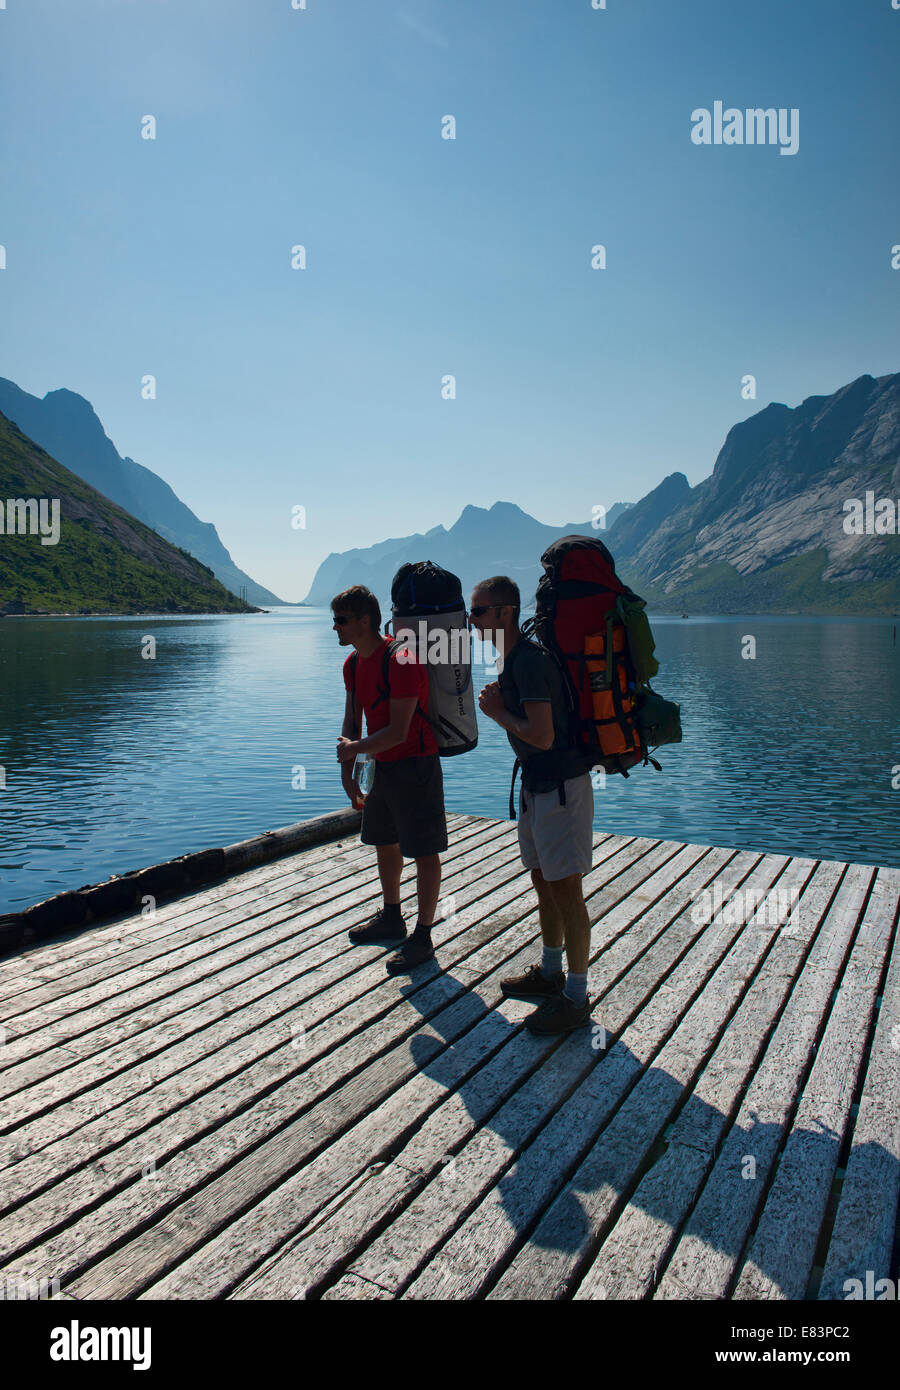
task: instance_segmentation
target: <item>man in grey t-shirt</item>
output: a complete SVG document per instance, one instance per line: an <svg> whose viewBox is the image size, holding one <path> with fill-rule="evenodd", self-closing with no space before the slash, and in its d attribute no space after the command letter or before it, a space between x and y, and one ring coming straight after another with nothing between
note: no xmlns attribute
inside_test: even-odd
<svg viewBox="0 0 900 1390"><path fill-rule="evenodd" d="M541 1007L526 1020L526 1027L538 1034L560 1034L589 1023L590 1017L587 981L590 947L590 924L583 896L581 876L591 869L593 798L590 774L569 740L567 708L562 676L551 656L519 632L520 595L517 585L504 575L480 581L473 591L469 618L480 634L498 633L497 648L503 652L499 680L484 687L479 698L481 711L504 728L523 772L519 798L518 836L523 865L529 869L537 893L543 948L541 963L530 967L523 975L500 981L506 997L543 999ZM563 952L567 957L568 977L562 971Z"/></svg>

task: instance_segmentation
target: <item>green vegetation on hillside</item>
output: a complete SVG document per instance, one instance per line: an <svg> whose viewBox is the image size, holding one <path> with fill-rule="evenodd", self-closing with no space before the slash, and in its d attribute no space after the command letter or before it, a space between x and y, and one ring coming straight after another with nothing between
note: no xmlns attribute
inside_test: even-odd
<svg viewBox="0 0 900 1390"><path fill-rule="evenodd" d="M693 614L766 613L788 615L835 616L852 612L861 615L882 615L895 609L898 601L897 581L893 579L875 580L853 586L851 607L845 585L824 582L821 577L828 560L827 550L823 547L789 558L781 563L748 575L742 575L730 564L716 561L693 572L688 580L669 593L637 578L627 578L654 612L675 613L685 610ZM900 572L900 537L883 537L881 542L896 552Z"/></svg>
<svg viewBox="0 0 900 1390"><path fill-rule="evenodd" d="M0 415L0 502L18 498L58 498L61 517L59 543L44 545L39 534L0 534L0 608L19 600L27 612L113 613L166 612L255 612L221 584L207 567L114 504L45 453L4 416Z"/></svg>

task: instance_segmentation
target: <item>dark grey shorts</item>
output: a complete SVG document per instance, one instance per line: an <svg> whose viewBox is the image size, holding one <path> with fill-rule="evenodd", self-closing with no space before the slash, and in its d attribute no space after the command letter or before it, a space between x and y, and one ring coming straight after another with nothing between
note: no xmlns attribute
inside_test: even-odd
<svg viewBox="0 0 900 1390"><path fill-rule="evenodd" d="M443 793L443 781L439 755L434 754L391 761L376 761L374 785L364 802L362 815L361 842L368 845L398 844L403 857L414 859L442 852L447 849L448 843Z"/></svg>

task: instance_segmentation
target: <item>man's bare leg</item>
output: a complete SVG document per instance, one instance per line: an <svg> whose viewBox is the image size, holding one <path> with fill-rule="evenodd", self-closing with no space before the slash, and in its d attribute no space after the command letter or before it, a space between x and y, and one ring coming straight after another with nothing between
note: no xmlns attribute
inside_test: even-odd
<svg viewBox="0 0 900 1390"><path fill-rule="evenodd" d="M376 846L378 870L385 906L367 922L350 929L349 935L353 944L375 943L402 939L407 934L400 906L400 884L403 865L403 859L398 843Z"/></svg>
<svg viewBox="0 0 900 1390"><path fill-rule="evenodd" d="M554 886L545 880L539 868L531 869L531 878L538 897L540 928L544 946L553 949L563 948L565 936L564 918L561 916L553 890Z"/></svg>
<svg viewBox="0 0 900 1390"><path fill-rule="evenodd" d="M564 941L569 972L586 975L589 966L591 925L584 900L581 874L574 874L562 879L553 881L547 885L551 891L556 910L564 926L564 937L560 937L560 944Z"/></svg>
<svg viewBox="0 0 900 1390"><path fill-rule="evenodd" d="M388 974L404 973L418 964L434 958L434 949L431 937L440 888L441 876L441 865L439 853L416 858L418 919L412 935L387 962Z"/></svg>
<svg viewBox="0 0 900 1390"><path fill-rule="evenodd" d="M378 868L384 899L385 905L393 904L399 906L400 900L400 884L403 865L403 858L398 843L376 846Z"/></svg>
<svg viewBox="0 0 900 1390"><path fill-rule="evenodd" d="M433 925L439 897L441 878L441 863L439 853L416 859L418 914L418 924L429 927Z"/></svg>

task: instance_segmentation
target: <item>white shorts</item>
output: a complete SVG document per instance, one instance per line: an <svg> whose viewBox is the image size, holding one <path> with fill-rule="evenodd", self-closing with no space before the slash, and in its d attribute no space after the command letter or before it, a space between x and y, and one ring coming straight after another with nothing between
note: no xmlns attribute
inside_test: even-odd
<svg viewBox="0 0 900 1390"><path fill-rule="evenodd" d="M544 879L550 882L590 871L592 862L593 804L593 789L590 773L564 781L565 805L560 804L558 788L542 793L533 793L520 786L519 795L518 837L522 863L527 870L539 868Z"/></svg>

